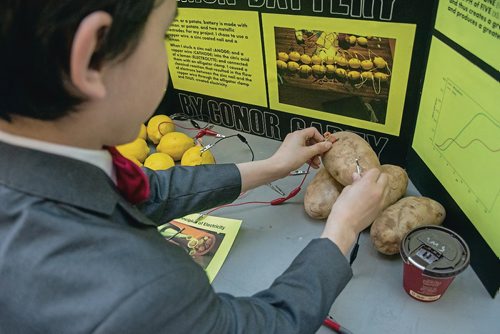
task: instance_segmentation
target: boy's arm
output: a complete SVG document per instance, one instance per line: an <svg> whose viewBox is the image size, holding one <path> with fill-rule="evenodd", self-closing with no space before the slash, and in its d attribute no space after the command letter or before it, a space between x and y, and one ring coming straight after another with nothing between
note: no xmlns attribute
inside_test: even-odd
<svg viewBox="0 0 500 334"><path fill-rule="evenodd" d="M236 297L226 294L215 293L202 269L195 264L172 267L166 277L158 279L143 287L127 298L96 328L95 333L126 332L161 333L226 333L311 334L318 330L336 298L353 275L345 258L338 248L328 239L315 239L298 255L287 270L268 288L251 297ZM178 278L169 280L174 270Z"/></svg>
<svg viewBox="0 0 500 334"><path fill-rule="evenodd" d="M193 167L176 166L164 171L153 171L147 168L143 169L149 179L151 192L150 197L147 201L137 207L152 220L160 225L176 218L201 211L234 201L239 196L241 189L241 175L235 164L220 164L218 165L204 165Z"/></svg>
<svg viewBox="0 0 500 334"><path fill-rule="evenodd" d="M286 176L291 171L300 167L308 160L315 169L319 166L319 156L329 150L332 144L328 141L324 142L320 133L314 128L308 128L288 134L278 150L270 157L264 160L237 164L205 165L193 167L174 167L164 171L155 172L146 168L144 170L150 179L151 193L149 200L138 206L148 217L159 224L166 223L172 219L181 217L187 214L198 212L234 201L240 193Z"/></svg>

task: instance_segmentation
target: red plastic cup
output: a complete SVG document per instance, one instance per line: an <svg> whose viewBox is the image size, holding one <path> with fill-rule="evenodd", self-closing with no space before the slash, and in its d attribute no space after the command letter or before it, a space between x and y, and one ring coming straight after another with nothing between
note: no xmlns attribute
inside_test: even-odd
<svg viewBox="0 0 500 334"><path fill-rule="evenodd" d="M404 262L403 282L403 286L406 292L412 297L417 300L425 302L430 302L438 300L444 293L455 277L460 273L466 269L470 261L470 252L468 247L464 240L456 233L444 227L431 225L425 225L412 230L406 234L401 243L400 248L400 253Z"/></svg>

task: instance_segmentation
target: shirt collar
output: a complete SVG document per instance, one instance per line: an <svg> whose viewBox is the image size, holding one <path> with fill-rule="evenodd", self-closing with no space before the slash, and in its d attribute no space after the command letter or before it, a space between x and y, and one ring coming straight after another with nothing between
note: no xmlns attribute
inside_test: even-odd
<svg viewBox="0 0 500 334"><path fill-rule="evenodd" d="M113 165L111 156L107 150L92 150L47 142L15 135L0 131L0 141L13 145L49 153L67 157L89 163L101 169L113 180L115 180Z"/></svg>

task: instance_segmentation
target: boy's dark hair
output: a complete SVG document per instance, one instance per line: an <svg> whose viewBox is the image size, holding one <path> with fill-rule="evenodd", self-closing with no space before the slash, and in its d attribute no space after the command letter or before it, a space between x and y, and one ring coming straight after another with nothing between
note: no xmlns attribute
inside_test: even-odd
<svg viewBox="0 0 500 334"><path fill-rule="evenodd" d="M14 0L1 0L0 5L0 117L10 122L13 114L44 120L53 120L66 115L85 99L68 92L69 82L68 78L70 52L74 35L81 21L89 14L96 11L105 11L112 16L113 22L109 30L103 32L98 51L93 56L91 65L97 68L105 61L124 59L136 46L149 16L158 0L50 0L36 1Z"/></svg>

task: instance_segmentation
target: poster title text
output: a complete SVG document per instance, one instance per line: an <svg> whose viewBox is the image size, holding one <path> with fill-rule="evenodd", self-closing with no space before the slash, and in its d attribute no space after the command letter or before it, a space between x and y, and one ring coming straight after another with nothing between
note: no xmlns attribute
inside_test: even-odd
<svg viewBox="0 0 500 334"><path fill-rule="evenodd" d="M248 0L248 7L256 9L268 9L288 11L299 11L309 9L316 13L337 15L355 18L374 19L378 19L386 21L392 21L396 0ZM235 6L238 0L178 0L176 1L181 3L206 4L211 4L221 6ZM311 6L313 8L304 8Z"/></svg>

